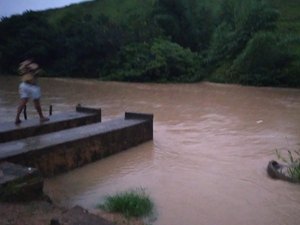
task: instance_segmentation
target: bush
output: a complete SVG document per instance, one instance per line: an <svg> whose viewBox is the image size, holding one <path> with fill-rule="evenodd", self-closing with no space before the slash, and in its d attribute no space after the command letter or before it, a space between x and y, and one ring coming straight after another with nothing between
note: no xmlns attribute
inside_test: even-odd
<svg viewBox="0 0 300 225"><path fill-rule="evenodd" d="M147 216L151 214L152 214L153 208L153 204L149 198L145 193L143 189L137 189L139 190L134 190L132 191L119 193L113 196L107 196L104 204L98 205L98 207L106 211L113 212L121 213L122 214L126 217L140 217Z"/></svg>
<svg viewBox="0 0 300 225"><path fill-rule="evenodd" d="M174 82L190 82L202 80L204 76L200 65L201 59L197 54L192 52L188 49L185 49L179 45L170 41L161 39L156 39L151 44L143 43L127 45L121 50L117 58L113 63L113 65L109 65L108 68L117 68L112 70L108 70L102 78L125 81L149 82L165 82L169 81Z"/></svg>
<svg viewBox="0 0 300 225"><path fill-rule="evenodd" d="M150 48L151 54L156 57L148 65L149 71L148 76L155 76L159 75L158 78L159 81L185 82L191 82L201 80L203 79L203 73L200 66L201 62L201 58L197 54L190 51L190 49L186 49L175 43L165 40L157 39Z"/></svg>

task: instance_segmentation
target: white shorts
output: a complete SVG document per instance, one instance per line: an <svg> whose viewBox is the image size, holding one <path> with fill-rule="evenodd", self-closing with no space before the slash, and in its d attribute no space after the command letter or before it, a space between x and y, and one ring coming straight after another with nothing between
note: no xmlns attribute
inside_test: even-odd
<svg viewBox="0 0 300 225"><path fill-rule="evenodd" d="M22 99L26 98L30 98L35 100L40 98L41 96L41 91L39 86L38 85L34 85L23 82L19 85L19 90L20 98Z"/></svg>

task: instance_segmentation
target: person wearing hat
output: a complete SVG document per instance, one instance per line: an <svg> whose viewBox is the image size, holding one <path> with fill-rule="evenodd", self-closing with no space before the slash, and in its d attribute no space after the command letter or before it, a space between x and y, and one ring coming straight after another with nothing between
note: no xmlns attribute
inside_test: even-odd
<svg viewBox="0 0 300 225"><path fill-rule="evenodd" d="M20 101L19 105L17 109L17 113L15 121L15 125L21 123L20 116L21 113L30 99L33 99L34 105L39 115L41 123L49 120L49 118L45 117L43 114L40 103L41 91L36 81L36 77L37 75L40 71L39 66L30 59L29 59L22 62L19 67L19 72L21 76L21 81L22 81L19 86Z"/></svg>

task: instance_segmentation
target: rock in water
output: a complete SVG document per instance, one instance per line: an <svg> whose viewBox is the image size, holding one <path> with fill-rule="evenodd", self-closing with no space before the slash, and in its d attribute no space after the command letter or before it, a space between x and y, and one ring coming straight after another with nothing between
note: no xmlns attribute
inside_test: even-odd
<svg viewBox="0 0 300 225"><path fill-rule="evenodd" d="M28 201L32 200L37 199L43 196L43 178L41 174L37 169L29 167L23 167L23 166L7 162L2 162L4 163L0 163L0 171L2 171L2 177L0 173L0 201Z"/></svg>

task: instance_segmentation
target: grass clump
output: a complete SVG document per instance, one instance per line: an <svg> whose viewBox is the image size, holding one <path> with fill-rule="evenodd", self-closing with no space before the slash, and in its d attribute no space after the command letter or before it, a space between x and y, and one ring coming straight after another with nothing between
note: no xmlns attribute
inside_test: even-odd
<svg viewBox="0 0 300 225"><path fill-rule="evenodd" d="M102 204L98 205L98 207L106 211L110 212L114 212L123 214L126 218L133 217L142 217L147 216L152 214L153 208L153 204L148 195L146 195L145 191L142 189L138 189L134 190L118 193L117 194L112 196L108 196L105 198L105 202Z"/></svg>
<svg viewBox="0 0 300 225"><path fill-rule="evenodd" d="M283 156L279 151L280 150L276 150L276 154L278 158L287 164L288 164L287 172L288 176L289 176L295 180L300 181L300 150L296 151L298 150L293 151L293 152L289 150L287 152L287 156Z"/></svg>

